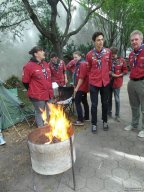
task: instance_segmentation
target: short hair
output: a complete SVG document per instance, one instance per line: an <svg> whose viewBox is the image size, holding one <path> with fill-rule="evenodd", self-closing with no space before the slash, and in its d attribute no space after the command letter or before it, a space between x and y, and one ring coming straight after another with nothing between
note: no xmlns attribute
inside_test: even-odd
<svg viewBox="0 0 144 192"><path fill-rule="evenodd" d="M114 47L111 47L110 49L112 53L113 54L117 54L118 52L118 48Z"/></svg>
<svg viewBox="0 0 144 192"><path fill-rule="evenodd" d="M92 39L94 42L96 38L101 35L104 37L104 34L101 32L96 32L92 35Z"/></svg>
<svg viewBox="0 0 144 192"><path fill-rule="evenodd" d="M50 58L57 57L58 57L57 53L53 52L50 54Z"/></svg>
<svg viewBox="0 0 144 192"><path fill-rule="evenodd" d="M142 41L143 39L143 33L142 32L138 30L134 30L130 35L130 38L134 35L138 34L140 37Z"/></svg>
<svg viewBox="0 0 144 192"><path fill-rule="evenodd" d="M39 46L36 46L32 48L29 52L29 54L33 55L34 57L34 53L37 53L39 51L43 51L43 48Z"/></svg>
<svg viewBox="0 0 144 192"><path fill-rule="evenodd" d="M82 57L83 56L81 52L80 51L76 51L72 53Z"/></svg>

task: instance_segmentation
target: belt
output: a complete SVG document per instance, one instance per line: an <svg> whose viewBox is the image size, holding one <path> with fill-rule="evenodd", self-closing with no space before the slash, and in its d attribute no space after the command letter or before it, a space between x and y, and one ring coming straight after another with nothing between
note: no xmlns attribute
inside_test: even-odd
<svg viewBox="0 0 144 192"><path fill-rule="evenodd" d="M136 81L144 80L144 77L140 77L142 78L131 78L131 80Z"/></svg>

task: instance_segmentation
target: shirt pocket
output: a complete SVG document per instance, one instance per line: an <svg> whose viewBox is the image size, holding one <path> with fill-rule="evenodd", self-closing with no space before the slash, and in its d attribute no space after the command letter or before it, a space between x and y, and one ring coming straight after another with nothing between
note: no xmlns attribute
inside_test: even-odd
<svg viewBox="0 0 144 192"><path fill-rule="evenodd" d="M42 71L40 70L36 70L33 74L34 79L38 80L43 79L43 75L44 76Z"/></svg>
<svg viewBox="0 0 144 192"><path fill-rule="evenodd" d="M140 61L138 65L140 68L144 68L144 57L142 57L141 56Z"/></svg>
<svg viewBox="0 0 144 192"><path fill-rule="evenodd" d="M103 58L103 62L108 65L109 65L110 59L110 57L108 56L106 56Z"/></svg>

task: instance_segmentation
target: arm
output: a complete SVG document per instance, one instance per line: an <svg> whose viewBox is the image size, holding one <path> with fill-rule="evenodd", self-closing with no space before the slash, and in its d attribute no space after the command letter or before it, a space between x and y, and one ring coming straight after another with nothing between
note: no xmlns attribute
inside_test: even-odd
<svg viewBox="0 0 144 192"><path fill-rule="evenodd" d="M84 80L86 77L88 73L87 66L87 62L85 62L80 65L80 69L78 81L74 91L77 92L82 84L83 84Z"/></svg>
<svg viewBox="0 0 144 192"><path fill-rule="evenodd" d="M66 66L63 60L63 70L65 82L66 85L68 82L66 71Z"/></svg>
<svg viewBox="0 0 144 192"><path fill-rule="evenodd" d="M28 90L29 87L29 83L25 83L23 82L24 87Z"/></svg>
<svg viewBox="0 0 144 192"><path fill-rule="evenodd" d="M67 70L72 72L73 73L75 66L76 62L73 60L71 60L66 66L66 68Z"/></svg>
<svg viewBox="0 0 144 192"><path fill-rule="evenodd" d="M22 82L25 88L28 90L29 86L29 84L31 77L31 72L28 66L29 65L25 65L23 68L22 78Z"/></svg>
<svg viewBox="0 0 144 192"><path fill-rule="evenodd" d="M122 67L123 75L126 75L128 72L127 64L124 58L123 61L123 66Z"/></svg>
<svg viewBox="0 0 144 192"><path fill-rule="evenodd" d="M86 56L86 60L87 62L86 67L87 65L87 70L90 71L91 70L92 62L92 57L89 52Z"/></svg>
<svg viewBox="0 0 144 192"><path fill-rule="evenodd" d="M84 80L80 78L78 81L77 85L74 90L76 92L77 92L79 88L83 83Z"/></svg>
<svg viewBox="0 0 144 192"><path fill-rule="evenodd" d="M127 64L126 66L126 62L122 57L121 60L122 64L121 73L118 75L113 73L111 74L113 78L114 77L116 78L121 77L127 74L128 73Z"/></svg>
<svg viewBox="0 0 144 192"><path fill-rule="evenodd" d="M67 75L66 73L64 74L65 80L65 84L69 83L68 82Z"/></svg>

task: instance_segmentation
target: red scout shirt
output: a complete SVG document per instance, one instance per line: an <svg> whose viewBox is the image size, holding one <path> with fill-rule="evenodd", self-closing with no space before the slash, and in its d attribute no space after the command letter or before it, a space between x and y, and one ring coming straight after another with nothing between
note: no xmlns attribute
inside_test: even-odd
<svg viewBox="0 0 144 192"><path fill-rule="evenodd" d="M144 77L144 48L143 48L139 55L138 55L136 60L137 62L138 63L134 65L134 60L135 56L134 51L131 52L129 56L129 62L131 70L130 71L130 79L136 78L134 79L136 79Z"/></svg>
<svg viewBox="0 0 144 192"><path fill-rule="evenodd" d="M65 78L64 73L65 75L66 69L65 62L62 60L60 60L58 64L58 68L56 70L53 63L51 62L49 62L51 72L52 78L52 82L56 82L59 86L64 86L65 84Z"/></svg>
<svg viewBox="0 0 144 192"><path fill-rule="evenodd" d="M114 65L112 62L112 72L117 75L120 75L122 73L126 74L128 71L125 60L121 57L120 57L116 59L116 63ZM113 82L112 87L116 89L116 88L120 88L122 86L123 82L123 76L119 77L112 77L114 78Z"/></svg>
<svg viewBox="0 0 144 192"><path fill-rule="evenodd" d="M75 60L71 60L66 66L66 69L72 72L73 73L75 68L76 62Z"/></svg>
<svg viewBox="0 0 144 192"><path fill-rule="evenodd" d="M102 58L101 56L101 60L102 64L100 68L98 66L98 60L96 55L94 51L94 49L93 49L89 52L88 52L86 56L86 60L88 61L89 69L89 84L97 87L107 86L108 85L110 81L109 72L111 68L111 53L110 49L106 48L104 48Z"/></svg>
<svg viewBox="0 0 144 192"><path fill-rule="evenodd" d="M51 78L51 74L48 63L44 61L42 62L46 71L47 71L48 79L45 79L45 77L42 71L42 66L39 64L33 61L29 61L28 63L24 65L23 69L22 80L23 83L29 83L28 94L29 97L34 98L40 100L48 100L52 98L53 96L53 92Z"/></svg>
<svg viewBox="0 0 144 192"><path fill-rule="evenodd" d="M89 93L89 87L88 74L88 70L87 65L88 65L86 61L82 60L84 61L81 61L80 66L79 65L78 69L76 73L76 83L75 88L77 84L79 79L83 79L84 80L82 84L79 88L78 91L82 91L87 93L88 91Z"/></svg>

